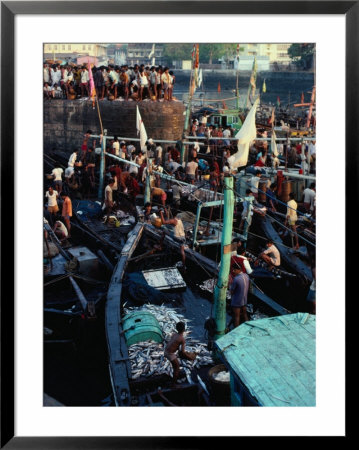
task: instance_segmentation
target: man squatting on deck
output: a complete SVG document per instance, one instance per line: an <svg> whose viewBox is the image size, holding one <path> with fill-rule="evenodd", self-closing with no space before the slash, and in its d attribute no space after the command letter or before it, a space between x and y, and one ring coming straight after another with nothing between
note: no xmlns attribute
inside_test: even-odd
<svg viewBox="0 0 359 450"><path fill-rule="evenodd" d="M176 384L179 374L180 368L180 364L176 353L178 349L178 356L181 358L193 361L196 357L196 353L186 352L185 347L185 339L184 335L185 327L185 322L178 322L176 325L177 332L172 335L168 343L165 348L164 352L164 356L171 362L173 369L173 384Z"/></svg>

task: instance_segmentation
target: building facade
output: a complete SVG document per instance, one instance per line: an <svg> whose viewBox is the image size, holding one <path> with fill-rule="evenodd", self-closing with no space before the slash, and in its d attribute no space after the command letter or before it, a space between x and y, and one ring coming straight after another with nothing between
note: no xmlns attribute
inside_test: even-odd
<svg viewBox="0 0 359 450"><path fill-rule="evenodd" d="M241 46L244 50L240 54L240 56L258 56L268 57L270 63L276 62L280 64L290 64L291 60L288 54L288 48L292 45L289 43L278 43L274 44L268 43L250 43L246 44L241 44Z"/></svg>
<svg viewBox="0 0 359 450"><path fill-rule="evenodd" d="M44 57L47 58L59 59L62 58L75 58L79 56L83 56L106 57L107 53L106 44L82 43L45 43L44 46Z"/></svg>
<svg viewBox="0 0 359 450"><path fill-rule="evenodd" d="M127 49L127 64L131 66L136 64L155 65L162 65L166 62L163 57L163 45L157 44L142 43L140 44L128 44Z"/></svg>

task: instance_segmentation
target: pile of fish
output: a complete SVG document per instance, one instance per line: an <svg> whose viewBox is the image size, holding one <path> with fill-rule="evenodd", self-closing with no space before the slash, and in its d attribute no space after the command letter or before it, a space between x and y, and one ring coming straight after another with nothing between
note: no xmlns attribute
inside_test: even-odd
<svg viewBox="0 0 359 450"><path fill-rule="evenodd" d="M228 371L222 371L213 375L214 380L222 382L229 382L230 380L230 375Z"/></svg>
<svg viewBox="0 0 359 450"><path fill-rule="evenodd" d="M188 324L189 320L179 313L173 308L167 307L163 305L159 306L150 304L146 304L141 307L125 308L125 313L129 314L134 312L143 311L149 312L155 316L162 330L163 336L163 343L159 343L151 341L147 341L134 344L129 347L129 356L131 364L132 379L136 379L142 376L147 377L154 375L166 374L172 377L172 366L169 360L164 357L164 348L173 334L177 332L176 328L176 324L181 321L186 324L186 329L185 334L187 352L195 352L197 355L196 359L192 361L181 359L181 367L184 371L188 382L192 383L190 375L192 369L213 364L212 357L205 344L198 341L190 337L191 330Z"/></svg>
<svg viewBox="0 0 359 450"><path fill-rule="evenodd" d="M217 282L217 280L216 278L213 278L206 280L200 285L199 284L199 288L205 291L207 291L211 293L213 293ZM226 298L230 300L231 296L229 289L228 289L226 294Z"/></svg>

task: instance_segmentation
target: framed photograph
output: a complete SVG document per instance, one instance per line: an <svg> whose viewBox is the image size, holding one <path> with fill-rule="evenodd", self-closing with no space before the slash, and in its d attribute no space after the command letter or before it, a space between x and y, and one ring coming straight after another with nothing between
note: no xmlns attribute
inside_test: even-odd
<svg viewBox="0 0 359 450"><path fill-rule="evenodd" d="M353 220L345 220L347 207L357 200L357 175L356 137L358 90L358 2L252 1L192 1L40 2L1 2L1 448L100 448L197 447L225 437L260 436L346 436L345 317L346 235L352 231ZM244 307L235 305L237 277L249 270L240 257L240 245L256 271L259 266L264 280L254 278ZM285 370L267 353L284 338ZM270 211L270 230L254 223ZM273 248L280 238L284 249L278 264ZM242 350L239 363L229 350L236 346ZM317 285L318 305L307 301ZM263 310L256 308L256 294L266 306ZM292 326L297 328L290 337L281 335ZM269 189L279 203L267 202ZM260 348L264 333L271 337ZM236 209L227 209L236 200Z"/></svg>

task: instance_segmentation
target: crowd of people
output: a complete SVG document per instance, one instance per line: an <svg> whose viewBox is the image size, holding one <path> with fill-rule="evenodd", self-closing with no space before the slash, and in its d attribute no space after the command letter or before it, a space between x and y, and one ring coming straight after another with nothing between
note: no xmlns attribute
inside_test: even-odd
<svg viewBox="0 0 359 450"><path fill-rule="evenodd" d="M137 65L132 66L124 65L120 66L114 65L94 67L91 70L98 100L108 99L113 100L119 99L141 101L146 98L152 99L154 101L173 101L173 90L175 82L175 75L168 67ZM43 70L44 98L49 100L59 98L72 100L90 96L90 75L87 65L80 66L53 64L44 63Z"/></svg>

